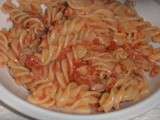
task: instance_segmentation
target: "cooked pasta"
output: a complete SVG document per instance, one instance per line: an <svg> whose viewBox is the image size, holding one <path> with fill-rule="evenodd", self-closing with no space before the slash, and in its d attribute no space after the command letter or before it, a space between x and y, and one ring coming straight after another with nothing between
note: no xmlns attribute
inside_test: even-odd
<svg viewBox="0 0 160 120"><path fill-rule="evenodd" d="M7 55L6 55L9 48L8 47L8 40L6 39L8 39L6 35L4 35L6 34L0 31L0 47L1 45L0 50L0 66L5 66L3 65L7 64L8 59Z"/></svg>
<svg viewBox="0 0 160 120"><path fill-rule="evenodd" d="M159 64L160 60L160 49L152 46L149 42L160 43L160 28L154 26L149 22L140 17L136 11L133 4L128 1L123 4L115 0L32 0L18 0L19 5L13 4L11 0L6 0L6 2L2 5L1 10L10 15L9 21L13 22L13 26L8 30L0 30L0 67L9 67L9 71L15 80L17 84L21 85L27 89L29 93L27 100L34 104L45 108L57 110L65 112L87 114L104 112L108 112L120 109L124 102L136 102L146 97L150 91L145 74L148 73L152 78L160 73L160 68Z"/></svg>

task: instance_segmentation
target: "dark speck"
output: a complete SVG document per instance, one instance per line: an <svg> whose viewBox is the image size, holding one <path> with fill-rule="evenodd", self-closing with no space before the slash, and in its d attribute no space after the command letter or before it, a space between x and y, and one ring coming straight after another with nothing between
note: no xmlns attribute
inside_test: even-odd
<svg viewBox="0 0 160 120"><path fill-rule="evenodd" d="M69 6L67 2L65 0L64 5L66 8Z"/></svg>
<svg viewBox="0 0 160 120"><path fill-rule="evenodd" d="M8 43L8 47L11 48L11 43Z"/></svg>
<svg viewBox="0 0 160 120"><path fill-rule="evenodd" d="M45 27L44 32L44 34L47 34L49 31L49 27Z"/></svg>

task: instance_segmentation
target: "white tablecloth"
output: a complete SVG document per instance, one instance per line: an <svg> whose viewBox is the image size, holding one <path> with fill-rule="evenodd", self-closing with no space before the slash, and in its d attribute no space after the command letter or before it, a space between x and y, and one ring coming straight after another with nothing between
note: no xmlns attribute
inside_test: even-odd
<svg viewBox="0 0 160 120"><path fill-rule="evenodd" d="M23 117L15 112L14 112L10 110L9 110L1 105L0 106L0 120L31 120L31 119L24 117ZM160 105L150 111L139 116L131 120L160 120Z"/></svg>

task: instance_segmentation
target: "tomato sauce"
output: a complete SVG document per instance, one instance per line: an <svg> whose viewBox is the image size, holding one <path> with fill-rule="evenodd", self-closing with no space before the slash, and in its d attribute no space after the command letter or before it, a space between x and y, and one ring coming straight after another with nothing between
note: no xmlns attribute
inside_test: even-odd
<svg viewBox="0 0 160 120"><path fill-rule="evenodd" d="M28 68L33 69L38 69L42 67L42 64L39 58L33 55L27 55L25 62L25 64Z"/></svg>
<svg viewBox="0 0 160 120"><path fill-rule="evenodd" d="M94 67L91 66L91 63L87 62L89 61L78 60L74 62L74 65L73 72L70 76L71 80L77 82L79 84L85 84L89 86L91 86L98 82L97 79L98 81L97 74L98 70L97 72ZM82 75L79 73L77 69L83 66L87 66L87 73L86 75Z"/></svg>
<svg viewBox="0 0 160 120"><path fill-rule="evenodd" d="M159 66L158 66L154 64L152 67L151 72L150 73L152 77L154 77L158 75L160 71Z"/></svg>

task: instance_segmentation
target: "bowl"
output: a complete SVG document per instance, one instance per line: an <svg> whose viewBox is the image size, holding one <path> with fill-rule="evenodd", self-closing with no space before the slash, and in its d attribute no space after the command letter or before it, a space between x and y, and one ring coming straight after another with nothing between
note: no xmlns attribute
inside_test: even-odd
<svg viewBox="0 0 160 120"><path fill-rule="evenodd" d="M21 113L25 115L36 119L47 120L57 120L55 119L62 120L127 120L134 117L146 112L150 110L159 104L160 104L160 77L153 78L149 78L147 79L149 83L151 91L151 94L146 98L132 105L124 107L124 108L117 111L106 113L102 113L89 115L71 114L64 113L46 109L36 106L26 101L26 97L28 93L24 88L17 85L14 81L14 80L10 75L7 68L1 68L0 71L0 101L1 101L8 106ZM136 8L139 14L145 18L146 20L150 21L155 25L160 26L160 13L159 15L160 9L160 4L158 4L158 1L150 1L140 0L136 2ZM11 23L7 23L6 20L8 16L0 12L0 28L4 28L2 27L8 28L12 25ZM155 48L160 46L158 44L154 44ZM1 3L5 0L0 0L0 4Z"/></svg>

